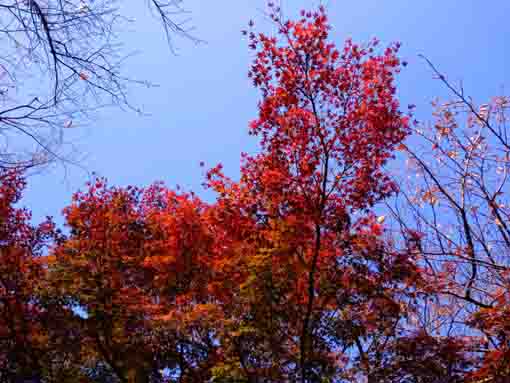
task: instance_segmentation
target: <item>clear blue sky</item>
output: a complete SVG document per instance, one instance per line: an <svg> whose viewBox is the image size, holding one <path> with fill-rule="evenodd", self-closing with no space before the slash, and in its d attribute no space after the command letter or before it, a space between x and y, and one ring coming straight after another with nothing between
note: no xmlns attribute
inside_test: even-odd
<svg viewBox="0 0 510 383"><path fill-rule="evenodd" d="M120 36L128 51L138 50L142 52L125 63L125 72L128 76L157 83L160 87L151 89L131 87L131 100L151 116L142 116L114 109L104 111L95 122L86 127L80 127L77 147L88 156L81 162L87 169L107 177L113 185L145 185L161 179L171 186L178 184L205 196L202 190L203 171L198 164L201 160L211 167L219 162L224 163L227 174L237 177L241 151L253 151L256 147L255 139L247 135L247 122L256 116L257 93L251 86L246 75L251 56L240 33L251 17L265 31L271 29L261 12L265 7L265 0L184 0L183 5L191 14L196 36L204 40L206 44L196 46L181 38L174 41L179 55L169 53L160 25L145 7L147 2L140 0L122 1L121 11L137 19L136 24ZM447 94L439 82L433 80L429 68L416 55L425 54L453 80L462 80L466 91L480 101L504 91L504 86L510 84L509 66L510 62L509 35L510 0L481 1L427 0L365 0L349 1L323 1L328 7L335 41L340 45L347 36L361 42L375 36L384 42L399 41L403 42L402 57L410 63L399 77L399 94L403 107L412 102L418 106L417 117L426 121L430 113L429 102L433 97ZM32 208L36 220L46 215L59 216L61 209L69 203L71 194L87 181L87 175L78 168L69 167L67 174L60 168L31 177L24 204ZM286 15L296 14L299 9L315 7L319 1L282 0Z"/></svg>

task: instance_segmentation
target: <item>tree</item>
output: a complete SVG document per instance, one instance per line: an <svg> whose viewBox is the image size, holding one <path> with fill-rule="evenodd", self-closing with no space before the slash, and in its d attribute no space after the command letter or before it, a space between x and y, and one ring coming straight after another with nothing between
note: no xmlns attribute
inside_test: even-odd
<svg viewBox="0 0 510 383"><path fill-rule="evenodd" d="M56 0L43 1L37 0L2 0L0 4L0 40L2 44L2 53L0 57L0 127L3 141L0 150L0 166L4 168L36 166L57 160L71 161L70 153L65 141L65 130L79 123L91 112L111 103L135 109L129 102L126 95L128 84L137 82L123 76L121 68L124 58L117 34L120 26L128 21L117 8L123 2L116 1ZM170 45L173 36L184 36L192 38L178 18L183 12L179 0L149 0L148 4L160 20Z"/></svg>
<svg viewBox="0 0 510 383"><path fill-rule="evenodd" d="M193 303L193 309L197 312L201 309L206 285L200 282L207 276L207 270L201 258L207 255L207 247L211 240L203 231L200 213L206 206L197 199L187 194L178 195L158 183L146 189L131 187L123 188L109 187L104 180L99 179L83 192L76 193L72 204L65 211L66 223L71 233L54 251L55 260L51 264L48 278L51 288L49 295L63 302L66 306L80 311L83 318L76 330L88 355L80 363L85 366L91 363L109 366L113 375L121 382L155 382L163 380L160 370L180 370L181 381L205 381L199 366L206 362L214 346L206 325L211 319L204 320L190 313L185 303L190 299Z"/></svg>
<svg viewBox="0 0 510 383"><path fill-rule="evenodd" d="M414 142L402 147L408 158L410 176L403 186L394 213L405 241L414 248L429 282L425 297L420 324L427 333L436 336L445 335L462 337L463 349L479 360L471 366L474 381L505 381L510 375L510 333L507 326L510 284L508 258L510 247L508 184L510 152L507 123L510 100L504 96L495 97L486 104L478 105L467 95L462 87L455 86L427 59L434 74L452 94L452 100L446 102L434 101L434 121L430 125L416 127Z"/></svg>
<svg viewBox="0 0 510 383"><path fill-rule="evenodd" d="M23 177L15 171L1 171L0 176L0 381L5 382L44 378L64 382L74 367L79 351L79 346L73 333L69 331L72 318L70 311L63 310L61 306L42 300L41 290L45 288L44 282L46 274L48 258L44 256L49 247L59 236L52 222L48 220L37 226L33 226L29 223L30 211L13 206L19 201L25 183Z"/></svg>
<svg viewBox="0 0 510 383"><path fill-rule="evenodd" d="M230 325L221 344L226 360L213 371L218 381L298 381L305 382L355 380L362 375L375 382L375 362L389 340L405 331L400 321L406 315L408 300L419 277L412 260L406 252L396 252L384 238L384 230L370 209L394 191L395 186L383 169L393 150L409 133L408 117L401 113L395 95L394 76L399 70L398 43L378 53L376 39L362 47L348 40L340 51L328 39L329 26L325 12L323 8L314 13L302 12L302 18L295 22L281 19L277 10L271 15L279 30L278 38L247 31L251 48L257 52L249 74L262 95L258 118L250 124L250 133L260 137L261 154L253 156L244 155L240 182L234 182L223 175L220 166L208 172L208 186L219 193L215 216L215 225L223 228L219 235L223 249L216 274L229 300L223 304Z"/></svg>

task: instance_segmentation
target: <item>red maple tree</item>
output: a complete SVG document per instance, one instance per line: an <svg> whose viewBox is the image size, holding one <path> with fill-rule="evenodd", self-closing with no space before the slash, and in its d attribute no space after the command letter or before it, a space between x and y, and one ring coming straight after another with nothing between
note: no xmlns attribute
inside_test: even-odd
<svg viewBox="0 0 510 383"><path fill-rule="evenodd" d="M404 298L418 278L413 262L405 253L393 252L383 238L384 230L370 211L372 206L392 193L396 189L383 168L397 145L409 134L408 117L401 113L395 95L394 76L399 70L398 43L379 52L377 39L361 47L349 40L341 50L328 40L330 27L325 12L322 8L313 13L302 13L302 18L296 22L282 20L276 10L271 17L280 29L277 38L246 31L256 56L249 75L262 94L258 118L250 124L250 133L260 137L261 152L253 156L244 155L239 183L228 179L218 166L208 172L208 186L219 193L214 215L214 226L223 227L218 274L225 280L221 288L235 291L227 305L232 325L226 344L230 362L216 371L223 376L251 381L296 381L309 382L351 374L350 368L354 366L370 376L375 366L369 361L389 338L398 334L400 319L405 315Z"/></svg>

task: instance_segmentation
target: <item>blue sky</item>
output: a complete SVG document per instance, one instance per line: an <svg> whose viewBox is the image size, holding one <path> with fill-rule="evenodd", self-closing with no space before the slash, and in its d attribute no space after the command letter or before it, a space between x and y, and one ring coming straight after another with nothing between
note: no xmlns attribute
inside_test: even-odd
<svg viewBox="0 0 510 383"><path fill-rule="evenodd" d="M159 87L150 89L134 86L130 88L131 101L142 108L148 116L139 116L135 113L116 109L104 110L93 123L75 128L73 134L79 135L75 145L86 156L80 163L89 171L107 177L112 185L146 185L161 179L171 186L178 184L185 189L192 189L207 198L201 187L204 170L198 165L202 160L210 167L221 161L228 175L237 176L241 151L255 151L257 140L247 135L247 123L255 117L258 95L246 76L251 55L240 32L252 18L262 30L270 31L271 27L263 15L266 0L183 0L183 6L191 12L194 35L204 40L205 44L195 45L184 39L174 40L177 56L170 53L158 22L147 9L145 1L122 1L121 11L137 21L119 35L127 52L137 51L141 52L126 63L124 70L129 77L157 83ZM347 37L362 42L377 36L383 43L402 41L401 56L410 63L398 78L399 96L404 109L409 102L417 105L417 116L422 122L430 118L430 102L434 97L448 95L440 83L433 80L429 67L416 55L425 54L452 80L462 80L465 90L480 102L493 95L504 93L509 81L510 50L507 46L506 36L510 36L510 4L509 0L477 1L457 1L365 0L349 1L332 0L321 2L327 5L333 29L332 37L340 46ZM69 167L65 173L60 166L30 178L24 204L32 208L35 221L47 215L59 216L61 209L69 203L72 194L88 180L87 174L78 168ZM320 2L309 0L281 0L286 15L295 15L301 9L315 7Z"/></svg>

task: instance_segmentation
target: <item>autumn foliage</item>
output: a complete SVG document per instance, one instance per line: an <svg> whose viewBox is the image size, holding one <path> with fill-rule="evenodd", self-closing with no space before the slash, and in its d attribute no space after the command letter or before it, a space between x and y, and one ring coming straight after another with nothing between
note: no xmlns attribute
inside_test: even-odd
<svg viewBox="0 0 510 383"><path fill-rule="evenodd" d="M66 227L61 233L50 220L39 226L31 226L29 211L16 207L24 186L23 176L13 171L1 173L0 204L0 380L8 382L29 379L47 382L445 382L504 381L510 373L508 265L488 248L489 241L508 254L508 215L498 199L503 191L479 182L475 192L463 183L473 173L445 172L427 167L422 153L407 152L427 178L416 197L410 197L386 166L416 129L409 113L401 113L394 80L401 68L397 43L381 49L375 39L361 46L348 39L341 48L329 40L330 27L324 9L302 14L297 21L283 20L274 6L271 17L278 30L276 37L256 33L252 26L245 32L255 56L248 75L261 94L257 118L249 124L249 133L259 139L260 149L256 155L243 154L239 179L228 178L220 164L207 170L204 185L217 196L208 204L192 193L175 192L159 182L147 187L113 187L100 177L75 195L64 212ZM427 141L447 161L456 159L455 151L463 150L470 155L467 166L484 167L480 145L482 128L491 133L490 116L474 115L478 136L469 146L457 132L451 105L438 111L436 128L445 142ZM447 201L448 216L461 217L450 240L428 220L436 218L439 198ZM469 201L449 190L454 183L441 181L441 177L462 177L458 183L486 204L473 211ZM392 221L379 212L383 203L400 205L398 197L407 196L408 214L394 206ZM493 160L504 161L505 175L508 167L508 146L495 137L493 141L501 150ZM467 214L478 214L496 223L489 229ZM422 214L413 198L421 198L433 210Z"/></svg>

